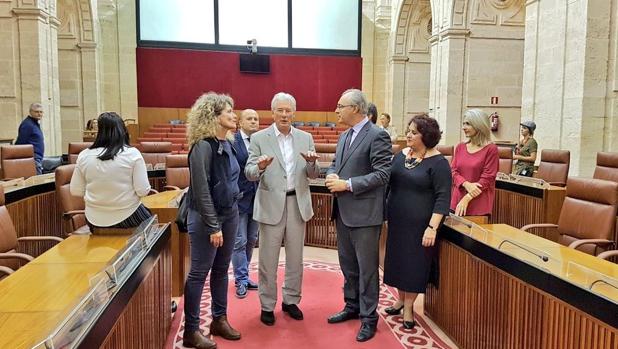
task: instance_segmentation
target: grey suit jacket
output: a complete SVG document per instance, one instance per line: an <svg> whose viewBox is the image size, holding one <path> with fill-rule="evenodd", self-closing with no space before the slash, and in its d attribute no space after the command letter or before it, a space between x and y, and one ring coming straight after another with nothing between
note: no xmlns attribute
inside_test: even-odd
<svg viewBox="0 0 618 349"><path fill-rule="evenodd" d="M349 227L359 227L381 225L384 220L384 209L386 185L388 184L391 170L392 148L390 137L387 132L368 121L363 127L348 149L344 150L346 140L351 129L348 130L341 135L337 144L335 157L327 173L336 173L343 180L351 179L352 191L340 192L335 195L332 217L336 218L338 213L345 225Z"/></svg>
<svg viewBox="0 0 618 349"><path fill-rule="evenodd" d="M273 225L279 223L282 217L286 200L287 179L283 159L274 128L275 124L268 128L257 132L251 136L249 155L245 169L245 174L248 180L253 181L260 180L254 202L253 219L261 223ZM309 184L309 178L317 178L319 174L319 167L317 161L313 164L308 164L300 154L309 151L316 151L312 136L307 132L294 128L292 132L294 153L296 154L295 175L295 185L296 197L302 218L305 222L312 218L313 214ZM261 174L257 165L257 159L262 155L274 156L273 161Z"/></svg>

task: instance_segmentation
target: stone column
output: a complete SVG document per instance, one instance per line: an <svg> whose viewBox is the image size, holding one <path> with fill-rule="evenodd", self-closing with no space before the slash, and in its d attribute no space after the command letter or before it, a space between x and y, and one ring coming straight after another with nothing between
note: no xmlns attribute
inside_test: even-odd
<svg viewBox="0 0 618 349"><path fill-rule="evenodd" d="M463 101L465 70L465 61L466 39L470 31L466 29L447 29L439 33L439 39L432 38L432 68L430 102L430 111L439 122L443 130L443 137L441 143L446 144L456 144L460 142L461 128L461 122L463 111Z"/></svg>
<svg viewBox="0 0 618 349"><path fill-rule="evenodd" d="M59 23L56 17L55 1L48 2L40 1L18 1L18 5L12 10L17 19L19 50L19 63L20 68L19 77L21 89L21 110L16 111L23 116L28 114L30 104L34 102L41 102L44 107L45 115L42 122L42 127L45 139L46 155L58 155L62 152L60 148L61 140L59 109L58 54L57 41L57 31Z"/></svg>
<svg viewBox="0 0 618 349"><path fill-rule="evenodd" d="M406 112L405 107L406 85L406 64L409 59L407 56L396 55L390 57L388 78L386 108L391 116L393 125L398 131L400 136L403 135L404 125L403 127Z"/></svg>
<svg viewBox="0 0 618 349"><path fill-rule="evenodd" d="M526 34L522 99L523 117L533 118L537 124L537 131L535 135L541 148L568 149L571 153L570 175L591 176L596 162L596 152L607 149L604 143L608 89L608 72L611 2L604 0L586 0L565 2L558 0L529 0L526 4Z"/></svg>
<svg viewBox="0 0 618 349"><path fill-rule="evenodd" d="M81 80L83 87L83 114L85 120L96 118L101 110L101 105L99 89L98 65L97 60L96 43L92 42L82 42L77 45L79 49L81 57Z"/></svg>

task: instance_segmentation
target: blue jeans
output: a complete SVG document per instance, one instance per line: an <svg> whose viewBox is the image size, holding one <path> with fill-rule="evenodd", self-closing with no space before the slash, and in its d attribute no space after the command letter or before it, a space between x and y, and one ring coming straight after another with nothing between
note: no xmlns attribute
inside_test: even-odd
<svg viewBox="0 0 618 349"><path fill-rule="evenodd" d="M219 216L219 222L222 228L223 238L223 246L216 248L210 243L210 236L206 232L206 228L199 213L193 209L189 207L187 225L190 243L191 266L185 286L184 296L185 300L185 331L195 331L199 329L200 302L206 278L210 270L210 289L212 297L212 317L218 317L226 314L227 306L228 270L234 244L234 239L238 225L238 209L236 204L225 216Z"/></svg>
<svg viewBox="0 0 618 349"><path fill-rule="evenodd" d="M40 175L43 174L43 170L42 159L36 159L35 157L35 165L36 175Z"/></svg>
<svg viewBox="0 0 618 349"><path fill-rule="evenodd" d="M251 260L253 250L257 241L258 227L258 223L252 219L252 214L239 214L239 224L235 240L235 243L232 258L232 262L234 270L235 284L247 283L249 279L248 272L248 266Z"/></svg>

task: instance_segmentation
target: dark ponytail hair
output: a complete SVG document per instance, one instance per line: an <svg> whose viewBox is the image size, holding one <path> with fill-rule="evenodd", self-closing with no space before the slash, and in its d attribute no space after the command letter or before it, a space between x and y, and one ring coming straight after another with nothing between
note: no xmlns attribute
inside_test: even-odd
<svg viewBox="0 0 618 349"><path fill-rule="evenodd" d="M105 161L106 160L113 160L116 155L121 151L123 147L129 146L129 136L123 120L116 112L103 112L98 118L98 132L94 142L90 149L101 148L105 148L102 154L98 155L98 159Z"/></svg>

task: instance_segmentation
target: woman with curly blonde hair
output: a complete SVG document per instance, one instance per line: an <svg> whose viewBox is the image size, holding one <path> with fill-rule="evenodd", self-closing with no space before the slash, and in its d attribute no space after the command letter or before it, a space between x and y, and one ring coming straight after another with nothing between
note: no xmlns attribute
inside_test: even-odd
<svg viewBox="0 0 618 349"><path fill-rule="evenodd" d="M208 92L197 99L188 115L188 140L191 147L189 154L190 184L187 194L188 208L187 226L190 242L191 267L185 286L185 328L183 336L183 346L188 347L215 349L217 344L199 331L200 302L206 278L210 270L210 286L212 297L212 310L213 320L210 326L210 333L231 340L239 340L241 334L229 325L226 314L227 308L228 270L233 249L239 219L237 202L239 197L239 189L237 183L240 171L230 140L231 131L236 128L237 118L233 111L233 100L230 96Z"/></svg>

